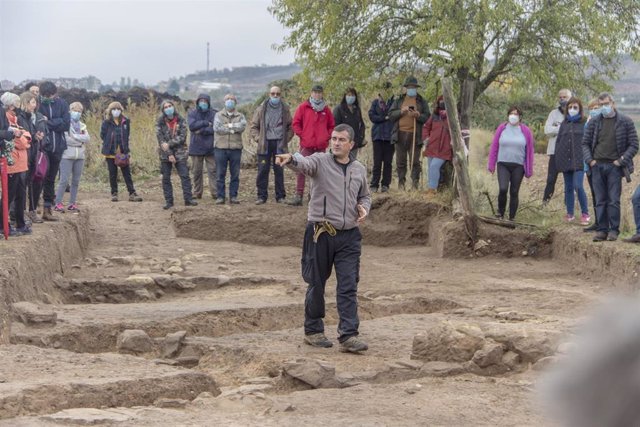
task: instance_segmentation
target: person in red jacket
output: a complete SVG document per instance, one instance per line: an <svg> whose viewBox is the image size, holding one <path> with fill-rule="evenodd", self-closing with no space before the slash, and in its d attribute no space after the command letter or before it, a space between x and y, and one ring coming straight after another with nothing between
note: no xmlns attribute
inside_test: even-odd
<svg viewBox="0 0 640 427"><path fill-rule="evenodd" d="M428 187L427 191L430 195L436 192L439 184L442 166L448 161L452 161L452 149L447 116L444 99L442 95L437 99L433 114L429 117L422 130L422 138L425 144L424 157L427 157L427 164L428 170L425 175L428 177Z"/></svg>
<svg viewBox="0 0 640 427"><path fill-rule="evenodd" d="M305 157L313 154L317 152L325 152L329 144L330 137L335 125L333 114L323 99L323 87L320 85L314 85L312 89L310 99L299 105L295 113L292 124L293 129L295 133L300 139L300 154ZM296 193L295 197L287 204L294 206L301 206L303 198L305 183L305 175L299 172L297 176Z"/></svg>

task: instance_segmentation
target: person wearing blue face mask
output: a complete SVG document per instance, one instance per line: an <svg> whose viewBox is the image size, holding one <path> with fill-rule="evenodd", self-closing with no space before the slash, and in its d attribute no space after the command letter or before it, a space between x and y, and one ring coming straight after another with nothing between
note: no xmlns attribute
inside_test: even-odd
<svg viewBox="0 0 640 427"><path fill-rule="evenodd" d="M215 148L216 170L217 178L216 187L217 189L216 204L224 204L226 191L225 184L227 169L230 168L229 195L229 200L231 204L239 204L238 198L239 180L243 143L242 136L247 124L245 116L236 109L237 99L235 95L231 94L227 94L224 98L225 108L215 115L214 124L214 131L216 136L214 144Z"/></svg>
<svg viewBox="0 0 640 427"><path fill-rule="evenodd" d="M418 92L419 85L416 77L410 76L405 79L404 85L407 94L402 95L395 100L389 112L389 120L394 123L391 139L391 143L395 145L396 163L398 178L398 188L404 191L407 171L407 163L411 163L411 176L414 189L418 189L421 172L421 148L422 144L421 131L423 126L431 115L427 102Z"/></svg>
<svg viewBox="0 0 640 427"><path fill-rule="evenodd" d="M83 105L79 102L73 102L70 106L70 126L69 131L65 133L65 138L67 142L67 147L62 156L62 160L60 164L60 178L57 189L54 210L61 213L65 213L63 201L66 188L71 178L70 196L69 205L67 210L72 213L78 213L79 211L76 202L80 179L83 169L85 158L85 148L90 139L87 127L80 119L83 111Z"/></svg>
<svg viewBox="0 0 640 427"><path fill-rule="evenodd" d="M214 145L214 135L213 124L217 111L211 107L210 96L203 93L198 96L195 108L190 111L188 115L188 124L191 134L189 148L189 155L191 160L193 180L193 193L195 198L200 199L203 193L203 165L206 161L207 172L210 192L212 197L216 199L216 185Z"/></svg>
<svg viewBox="0 0 640 427"><path fill-rule="evenodd" d="M346 90L339 105L334 108L333 113L335 124L336 126L340 124L347 124L352 127L355 133L354 140L355 143L351 153L354 159L357 158L358 150L366 145L366 141L364 140L366 127L361 113L358 94L355 88L349 87Z"/></svg>
<svg viewBox="0 0 640 427"><path fill-rule="evenodd" d="M270 87L269 96L256 108L251 122L250 131L251 139L257 146L257 152L258 172L256 180L257 194L256 205L267 203L268 195L268 183L270 170L273 168L275 184L275 199L277 203L285 202L286 194L284 182L284 172L282 167L275 163L276 155L288 153L288 143L293 137L292 119L290 108L282 99L282 92L279 86Z"/></svg>
<svg viewBox="0 0 640 427"><path fill-rule="evenodd" d="M619 234L620 218L620 200L622 188L622 177L633 173L633 158L638 150L638 135L633 121L627 116L616 110L613 97L609 93L605 92L599 95L598 102L601 109L601 114L590 121L585 131L582 144L584 159L591 169L592 177L596 198L596 213L598 225L598 230L593 238L594 242L617 240Z"/></svg>
<svg viewBox="0 0 640 427"><path fill-rule="evenodd" d="M580 224L584 226L589 225L590 219L586 193L584 189L584 165L582 149L582 140L586 121L581 101L573 96L568 102L565 112L565 118L560 127L556 140L555 155L555 166L557 171L563 174L564 181L566 214L565 220L572 223L575 219L574 210L575 198L577 194L581 210Z"/></svg>
<svg viewBox="0 0 640 427"><path fill-rule="evenodd" d="M549 113L544 129L545 135L549 138L547 148L547 155L549 156L547 174L547 180L543 195L543 205L547 204L555 192L555 187L557 180L558 172L555 167L555 156L554 158L556 140L559 130L561 124L564 120L565 116L565 109L568 101L572 96L571 90L565 89L561 89L558 94L558 106Z"/></svg>

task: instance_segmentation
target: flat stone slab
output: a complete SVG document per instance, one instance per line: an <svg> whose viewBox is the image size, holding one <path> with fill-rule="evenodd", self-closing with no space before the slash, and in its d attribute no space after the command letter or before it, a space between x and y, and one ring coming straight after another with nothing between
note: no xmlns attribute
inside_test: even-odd
<svg viewBox="0 0 640 427"><path fill-rule="evenodd" d="M45 414L71 408L96 408L122 406L151 405L159 398L192 399L205 390L217 396L220 392L213 378L200 372L164 365L158 365L148 360L132 356L107 353L98 355L73 353L63 350L54 350L22 345L0 346L0 419L26 415Z"/></svg>

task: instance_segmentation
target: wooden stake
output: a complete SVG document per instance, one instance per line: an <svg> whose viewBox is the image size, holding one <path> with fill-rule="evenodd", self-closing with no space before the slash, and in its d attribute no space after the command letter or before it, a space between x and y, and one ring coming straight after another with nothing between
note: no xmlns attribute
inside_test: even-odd
<svg viewBox="0 0 640 427"><path fill-rule="evenodd" d="M467 233L472 242L472 246L476 244L478 232L478 221L474 210L471 184L469 175L468 164L463 145L464 145L457 110L457 103L452 88L451 82L449 78L443 77L442 82L443 95L447 113L453 151L453 164L456 176L456 186L458 193L458 197L463 210L463 216Z"/></svg>

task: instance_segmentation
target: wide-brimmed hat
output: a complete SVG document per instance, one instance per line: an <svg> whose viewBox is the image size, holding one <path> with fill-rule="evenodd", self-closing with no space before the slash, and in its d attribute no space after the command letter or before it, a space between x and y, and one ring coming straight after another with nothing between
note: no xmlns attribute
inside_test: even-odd
<svg viewBox="0 0 640 427"><path fill-rule="evenodd" d="M418 82L417 78L413 76L410 76L406 78L404 83L403 85L404 87L411 86L421 87L422 86L418 84Z"/></svg>

